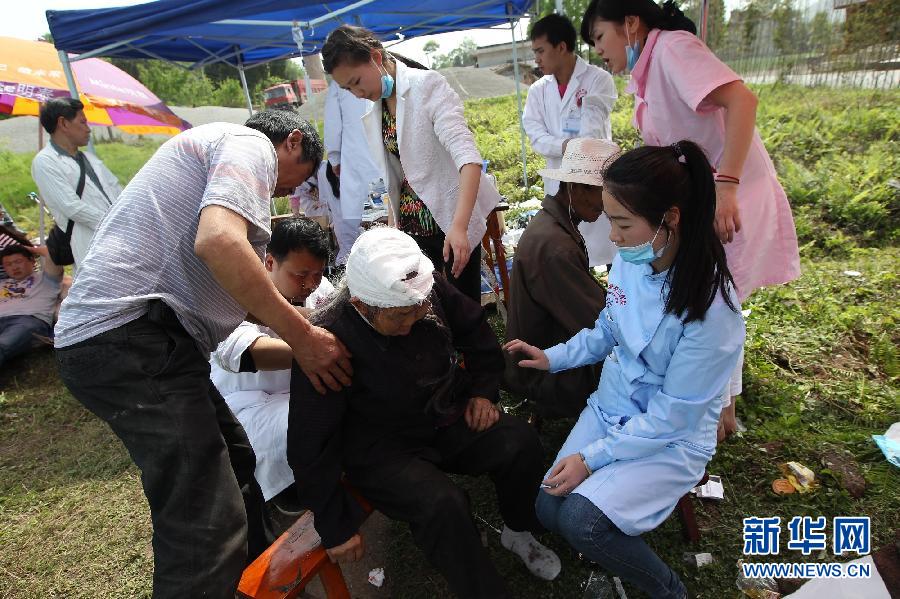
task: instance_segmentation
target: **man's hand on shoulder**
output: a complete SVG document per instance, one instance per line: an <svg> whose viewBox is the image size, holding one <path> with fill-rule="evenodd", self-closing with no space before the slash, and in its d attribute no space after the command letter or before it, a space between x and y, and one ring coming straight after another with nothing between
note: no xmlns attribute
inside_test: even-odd
<svg viewBox="0 0 900 599"><path fill-rule="evenodd" d="M353 371L350 361L351 355L343 343L330 332L323 328L312 326L309 330L308 334L297 341L290 341L294 356L299 366L319 393L326 393L326 387L334 391L339 391L342 387L350 385Z"/></svg>

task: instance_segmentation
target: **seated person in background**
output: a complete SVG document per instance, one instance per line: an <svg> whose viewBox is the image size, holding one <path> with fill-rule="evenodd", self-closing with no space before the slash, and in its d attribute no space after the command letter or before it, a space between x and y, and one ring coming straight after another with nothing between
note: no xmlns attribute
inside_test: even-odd
<svg viewBox="0 0 900 599"><path fill-rule="evenodd" d="M321 396L296 366L292 373L287 452L301 504L315 512L315 526L332 561L355 561L365 553L359 527L364 517L361 507L341 483L342 471L353 487L385 516L409 523L415 542L459 597L510 597L510 593L481 542L466 493L451 480L447 473L491 476L505 524L500 543L520 556L534 575L550 581L561 571L558 556L535 540L530 531L540 530L533 507L543 467L541 444L533 428L495 406L503 363L501 350L480 306L464 295L439 274L411 236L392 228L378 226L363 233L354 244L347 262L345 282L312 318L339 338L353 355L354 378L350 387Z"/></svg>
<svg viewBox="0 0 900 599"><path fill-rule="evenodd" d="M57 305L63 268L53 263L45 246L37 248L13 244L0 252L0 259L7 276L0 280L0 368L9 359L30 349L36 336L52 337L53 318ZM35 255L42 255L43 269L39 272L35 272Z"/></svg>
<svg viewBox="0 0 900 599"><path fill-rule="evenodd" d="M639 536L659 526L670 515L680 498L698 483L715 451L722 395L741 353L745 332L740 306L722 244L715 230L716 196L713 171L701 148L690 140L663 147L643 146L620 156L604 172L603 207L612 224L610 238L619 247L610 276L606 306L594 323L565 342L543 350L515 339L504 347L526 355L519 365L554 372L606 360L600 382L550 468L536 504L539 519L549 529L563 536L577 551L654 599L684 599L688 592L676 573Z"/></svg>
<svg viewBox="0 0 900 599"><path fill-rule="evenodd" d="M12 245L33 246L33 244L24 233L18 230L10 220L9 224L0 222L0 251L1 251ZM0 263L0 281L8 276ZM6 213L0 213L1 217Z"/></svg>
<svg viewBox="0 0 900 599"><path fill-rule="evenodd" d="M245 321L218 346L211 356L211 379L245 430L256 455L255 476L267 502L283 491L294 481L285 457L285 448L292 355L291 348L268 327ZM293 217L275 222L265 258L265 266L277 290L307 315L315 305L335 289L323 276L329 253L327 235L318 224L305 217Z"/></svg>
<svg viewBox="0 0 900 599"><path fill-rule="evenodd" d="M555 195L545 197L542 208L530 222L517 247L511 277L511 301L508 308L507 340L519 339L538 347L549 347L567 340L580 330L591 327L605 304L606 294L591 272L585 242L577 226L583 222L594 223L602 213L602 169L606 161L620 149L611 141L595 139L574 139L569 141L560 168L539 171L545 178L561 182ZM547 418L576 417L585 407L587 398L600 381L601 363L591 364L557 373L552 373L518 366L519 357L507 354L504 382L507 389L528 399L535 414Z"/></svg>

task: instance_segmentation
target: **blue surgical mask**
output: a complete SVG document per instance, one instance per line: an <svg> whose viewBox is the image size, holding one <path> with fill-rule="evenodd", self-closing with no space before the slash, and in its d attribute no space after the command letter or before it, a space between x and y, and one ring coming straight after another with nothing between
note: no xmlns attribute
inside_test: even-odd
<svg viewBox="0 0 900 599"><path fill-rule="evenodd" d="M625 261L634 264L640 265L647 264L661 257L668 246L668 242L656 252L653 248L653 243L661 230L663 223L661 222L656 232L651 240L640 245L629 247L619 247L618 252L621 258Z"/></svg>
<svg viewBox="0 0 900 599"><path fill-rule="evenodd" d="M626 28L626 36L627 44L625 48L627 63L627 68L629 71L633 70L639 58L641 49L639 40L636 38L632 44Z"/></svg>
<svg viewBox="0 0 900 599"><path fill-rule="evenodd" d="M385 69L382 66L380 69L383 73L381 77L381 98L386 99L390 97L393 91L394 83L394 79L391 75L387 73ZM378 65L372 59L372 64L378 68Z"/></svg>

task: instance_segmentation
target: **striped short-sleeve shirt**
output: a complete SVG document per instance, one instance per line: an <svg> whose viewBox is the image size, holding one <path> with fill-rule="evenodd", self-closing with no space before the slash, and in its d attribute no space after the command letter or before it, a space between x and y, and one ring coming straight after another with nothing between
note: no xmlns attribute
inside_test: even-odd
<svg viewBox="0 0 900 599"><path fill-rule="evenodd" d="M55 346L64 348L120 326L145 314L149 300L161 299L176 312L182 325L193 336L200 350L208 354L246 318L247 311L219 285L206 265L193 253L200 211L208 205L220 205L239 214L249 222L249 241L262 261L271 232L269 205L277 177L277 157L272 143L260 132L235 124L214 123L187 130L164 143L130 182L99 227L62 308L55 330Z"/></svg>

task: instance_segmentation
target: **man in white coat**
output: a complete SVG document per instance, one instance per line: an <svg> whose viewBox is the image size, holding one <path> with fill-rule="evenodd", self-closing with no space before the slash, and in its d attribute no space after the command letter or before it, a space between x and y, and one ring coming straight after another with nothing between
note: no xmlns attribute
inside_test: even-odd
<svg viewBox="0 0 900 599"><path fill-rule="evenodd" d="M617 95L615 84L611 75L598 67L591 65L575 54L576 42L576 31L570 20L563 15L551 14L534 23L530 35L535 61L545 75L530 87L523 115L524 127L534 150L545 157L547 169L559 168L568 141L575 138L612 139L610 117ZM609 241L610 223L604 214L595 223L582 222L578 228L585 241L591 267L610 264L616 252L615 246ZM559 181L544 178L545 195L554 197L559 187Z"/></svg>
<svg viewBox="0 0 900 599"><path fill-rule="evenodd" d="M122 191L122 187L114 174L92 153L83 153L78 149L88 144L90 137L90 128L84 113L84 105L79 100L67 97L51 99L42 105L40 111L40 123L50 136L50 143L35 156L31 168L32 176L44 201L61 229L66 230L70 222L73 223L70 243L76 268L80 265L101 222ZM77 189L82 167L85 173L83 189L79 196Z"/></svg>
<svg viewBox="0 0 900 599"><path fill-rule="evenodd" d="M336 263L340 265L345 263L351 247L361 231L361 219L370 184L382 176L371 156L361 118L370 110L373 103L368 99L358 98L332 81L326 94L325 105L324 138L328 161L340 182L339 210L332 210L334 231L339 247ZM324 177L319 178L320 187L325 185Z"/></svg>
<svg viewBox="0 0 900 599"><path fill-rule="evenodd" d="M286 490L293 482L293 473L286 460L286 439L292 356L291 349L276 333L266 326L245 321L211 354L211 379L246 432L256 456L255 476L267 502ZM265 266L277 290L306 316L335 290L323 275L328 260L329 244L326 232L316 223L307 217L294 217L278 221L273 228L265 259Z"/></svg>

